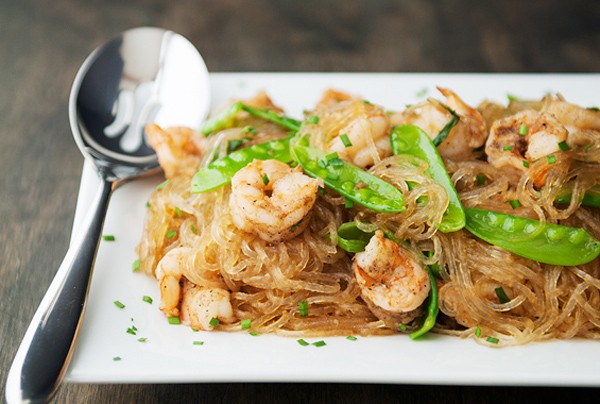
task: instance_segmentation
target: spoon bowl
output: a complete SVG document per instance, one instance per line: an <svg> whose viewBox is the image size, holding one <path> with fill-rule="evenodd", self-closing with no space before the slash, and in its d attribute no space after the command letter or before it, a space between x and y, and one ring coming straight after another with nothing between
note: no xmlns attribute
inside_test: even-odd
<svg viewBox="0 0 600 404"><path fill-rule="evenodd" d="M194 46L181 35L159 28L143 27L126 31L92 52L82 65L74 80L69 100L69 117L74 140L87 161L94 166L99 178L98 188L81 227L74 237L64 259L37 310L23 338L9 372L6 385L6 399L8 403L47 402L53 397L68 367L83 314L96 253L111 192L123 182L159 169L157 156L146 140L145 127L147 123L154 122L163 127L178 125L198 127L208 112L210 101L210 88L207 69L202 58Z"/></svg>

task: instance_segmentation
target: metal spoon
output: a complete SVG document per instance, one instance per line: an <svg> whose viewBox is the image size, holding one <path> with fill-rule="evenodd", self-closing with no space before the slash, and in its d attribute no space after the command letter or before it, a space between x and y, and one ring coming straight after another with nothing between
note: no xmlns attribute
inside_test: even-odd
<svg viewBox="0 0 600 404"><path fill-rule="evenodd" d="M157 156L145 141L144 128L146 123L155 122L161 126L182 125L197 127L208 113L210 92L207 68L195 47L183 37L173 32L157 28L146 27L129 30L95 50L85 61L77 74L71 91L69 107L71 127L75 141L86 159L93 164L100 178L98 189L81 228L75 237L45 296L39 306L17 352L9 373L6 386L6 398L8 402L45 402L51 399L60 383L69 363L83 314L96 252L110 195L115 188L125 181L157 169Z"/></svg>

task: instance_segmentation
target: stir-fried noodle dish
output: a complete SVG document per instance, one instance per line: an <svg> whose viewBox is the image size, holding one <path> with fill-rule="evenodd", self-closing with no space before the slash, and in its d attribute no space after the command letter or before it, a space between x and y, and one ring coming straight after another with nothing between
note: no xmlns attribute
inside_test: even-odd
<svg viewBox="0 0 600 404"><path fill-rule="evenodd" d="M555 93L538 100L509 100L506 105L488 101L470 107L450 89L439 87L440 96L395 112L351 94L328 89L314 108L295 119L280 109L263 92L248 100L235 100L214 112L201 128L147 126L146 132L166 177L149 199L142 239L137 249L142 270L158 280L163 313L197 329L307 336L408 334L414 340L430 332L471 338L482 344L498 347L555 339L600 339L600 159L600 111L576 105Z"/></svg>

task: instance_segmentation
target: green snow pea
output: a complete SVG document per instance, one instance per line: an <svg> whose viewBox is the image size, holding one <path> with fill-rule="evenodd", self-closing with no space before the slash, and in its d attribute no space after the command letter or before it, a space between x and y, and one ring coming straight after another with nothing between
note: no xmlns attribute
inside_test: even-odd
<svg viewBox="0 0 600 404"><path fill-rule="evenodd" d="M586 191L582 200L582 205L587 206L596 207L600 207L600 186L596 185ZM566 192L559 194L555 201L560 204L569 204L571 200L571 194Z"/></svg>
<svg viewBox="0 0 600 404"><path fill-rule="evenodd" d="M192 192L199 193L206 192L227 184L231 181L231 179L237 172L255 159L262 160L273 159L288 163L292 161L290 153L290 137L259 144L235 151L224 157L211 162L208 166L199 170L193 177L191 186Z"/></svg>
<svg viewBox="0 0 600 404"><path fill-rule="evenodd" d="M361 169L338 158L336 153L328 154L318 149L305 146L298 142L292 149L293 155L306 173L314 177L322 178L327 186L354 202L378 212L400 212L405 210L403 195L400 190L389 183Z"/></svg>
<svg viewBox="0 0 600 404"><path fill-rule="evenodd" d="M485 210L473 208L465 208L466 218L466 229L475 235L491 244L501 247L513 253L529 259L548 264L566 266L573 266L587 263L596 258L600 253L600 242L590 233L583 229L554 224L546 223L542 226L541 221Z"/></svg>
<svg viewBox="0 0 600 404"><path fill-rule="evenodd" d="M366 232L358 228L355 222L348 222L341 224L337 231L337 243L339 247L348 252L355 253L363 251L373 235L374 235L374 232Z"/></svg>
<svg viewBox="0 0 600 404"><path fill-rule="evenodd" d="M213 133L232 127L234 125L235 117L239 111L243 110L254 116L273 122L282 126L285 128L295 132L299 130L301 122L290 117L280 114L275 111L267 109L260 109L251 107L240 101L238 101L204 122L200 127L200 131L204 136L208 136Z"/></svg>
<svg viewBox="0 0 600 404"><path fill-rule="evenodd" d="M426 133L416 126L412 125L402 125L392 129L391 136L392 154L408 154L419 158L427 162L428 166L427 172L432 179L446 190L449 198L449 203L439 227L440 231L446 233L461 230L465 225L465 214L457 192L450 178L442 160L435 146Z"/></svg>
<svg viewBox="0 0 600 404"><path fill-rule="evenodd" d="M436 281L432 271L429 267L427 271L429 278L431 287L429 296L428 298L427 313L420 328L411 333L409 337L414 340L419 338L425 334L429 331L435 326L437 318L439 311L438 294L438 290Z"/></svg>

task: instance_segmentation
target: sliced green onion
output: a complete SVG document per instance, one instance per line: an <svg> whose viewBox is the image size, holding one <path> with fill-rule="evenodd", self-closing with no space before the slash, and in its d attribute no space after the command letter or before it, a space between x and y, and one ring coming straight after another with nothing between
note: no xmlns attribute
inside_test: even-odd
<svg viewBox="0 0 600 404"><path fill-rule="evenodd" d="M367 105L373 104L368 100L363 100L363 103Z"/></svg>
<svg viewBox="0 0 600 404"><path fill-rule="evenodd" d="M263 174L262 181L263 182L265 186L269 184L269 178L267 174L265 174L267 173Z"/></svg>
<svg viewBox="0 0 600 404"><path fill-rule="evenodd" d="M519 99L519 98L511 94L507 94L507 98L509 102L518 101Z"/></svg>
<svg viewBox="0 0 600 404"><path fill-rule="evenodd" d="M570 149L570 148L566 142L567 141L562 141L558 143L560 150L565 151L569 151Z"/></svg>
<svg viewBox="0 0 600 404"><path fill-rule="evenodd" d="M326 342L322 340L314 342L311 344L316 347L321 347L326 345Z"/></svg>
<svg viewBox="0 0 600 404"><path fill-rule="evenodd" d="M214 317L209 321L209 323L213 328L217 326L219 323L220 322L218 318Z"/></svg>
<svg viewBox="0 0 600 404"><path fill-rule="evenodd" d="M452 129L460 120L460 119L456 112L442 103L438 101L440 106L446 110L450 113L452 117L450 120L442 129L432 141L436 147L440 145L447 137Z"/></svg>
<svg viewBox="0 0 600 404"><path fill-rule="evenodd" d="M339 156L337 152L333 152L331 153L326 155L325 157L327 161L327 162L331 162L332 159L336 159L337 157L339 160Z"/></svg>
<svg viewBox="0 0 600 404"><path fill-rule="evenodd" d="M406 325L401 323L399 326L400 330L405 331L407 330L407 326Z"/></svg>
<svg viewBox="0 0 600 404"><path fill-rule="evenodd" d="M177 233L176 232L174 229L169 229L166 233L165 235L167 239L170 239L176 236Z"/></svg>
<svg viewBox="0 0 600 404"><path fill-rule="evenodd" d="M116 305L115 306L121 309L122 309L126 307L124 304L117 300L117 301L112 302Z"/></svg>
<svg viewBox="0 0 600 404"><path fill-rule="evenodd" d="M153 299L149 296L145 295L142 299L143 301L148 303L151 304L153 303Z"/></svg>
<svg viewBox="0 0 600 404"><path fill-rule="evenodd" d="M333 167L342 167L344 164L343 160L337 157L336 157L329 160L329 164Z"/></svg>
<svg viewBox="0 0 600 404"><path fill-rule="evenodd" d="M507 296L503 288L501 287L497 287L499 288L495 288L494 290L499 300L502 304L506 303L510 301L509 297Z"/></svg>
<svg viewBox="0 0 600 404"><path fill-rule="evenodd" d="M141 263L139 259L137 259L133 261L132 266L132 272L137 272L139 270Z"/></svg>
<svg viewBox="0 0 600 404"><path fill-rule="evenodd" d="M308 123L311 124L317 124L319 121L319 117L315 115L312 116L308 119Z"/></svg>
<svg viewBox="0 0 600 404"><path fill-rule="evenodd" d="M193 345L199 346L204 345L204 341L193 341Z"/></svg>
<svg viewBox="0 0 600 404"><path fill-rule="evenodd" d="M104 241L115 241L115 236L113 235L103 235L102 237Z"/></svg>
<svg viewBox="0 0 600 404"><path fill-rule="evenodd" d="M511 206L514 210L515 209L522 206L522 205L519 200L507 200L507 201Z"/></svg>
<svg viewBox="0 0 600 404"><path fill-rule="evenodd" d="M247 126L242 129L243 134L244 133L248 133L255 134L257 133L257 131L254 127L250 126Z"/></svg>
<svg viewBox="0 0 600 404"><path fill-rule="evenodd" d="M247 333L252 336L256 336L260 335L260 333L256 331L251 331Z"/></svg>
<svg viewBox="0 0 600 404"><path fill-rule="evenodd" d="M358 338L354 336L350 335L351 336L347 336L346 339L350 341L356 341Z"/></svg>
<svg viewBox="0 0 600 404"><path fill-rule="evenodd" d="M160 190L164 188L171 180L169 179L156 186L156 190Z"/></svg>
<svg viewBox="0 0 600 404"><path fill-rule="evenodd" d="M504 151L509 151L513 149L513 146L512 145L509 145L505 146L501 149Z"/></svg>
<svg viewBox="0 0 600 404"><path fill-rule="evenodd" d="M182 212L180 208L179 207L175 207L175 210L176 216L181 218L182 216Z"/></svg>
<svg viewBox="0 0 600 404"><path fill-rule="evenodd" d="M191 230L193 234L197 234L197 230L196 226L192 224L190 227L190 231Z"/></svg>
<svg viewBox="0 0 600 404"><path fill-rule="evenodd" d="M304 317L308 316L308 302L306 301L300 301L302 302L298 302L298 307L300 315L300 316Z"/></svg>
<svg viewBox="0 0 600 404"><path fill-rule="evenodd" d="M297 341L299 345L304 346L308 346L309 344L306 340L302 339L298 339Z"/></svg>
<svg viewBox="0 0 600 404"><path fill-rule="evenodd" d="M251 319L243 319L241 322L241 327L243 330L251 328Z"/></svg>
<svg viewBox="0 0 600 404"><path fill-rule="evenodd" d="M481 335L481 330L479 326L476 326L475 331L475 336L479 338Z"/></svg>
<svg viewBox="0 0 600 404"><path fill-rule="evenodd" d="M126 332L132 335L136 335L136 329L133 328L135 327L131 327L127 328Z"/></svg>
<svg viewBox="0 0 600 404"><path fill-rule="evenodd" d="M546 157L548 164L554 164L556 161L556 156L554 155L550 155L546 156Z"/></svg>
<svg viewBox="0 0 600 404"><path fill-rule="evenodd" d="M137 341L143 343L145 343L146 342L148 338L146 337L141 337L140 339L139 337Z"/></svg>
<svg viewBox="0 0 600 404"><path fill-rule="evenodd" d="M498 340L500 339L490 336L486 338L486 341L491 343L496 344L500 341Z"/></svg>
<svg viewBox="0 0 600 404"><path fill-rule="evenodd" d="M528 133L528 126L524 124L522 124L519 129L519 135L524 136L526 136Z"/></svg>
<svg viewBox="0 0 600 404"><path fill-rule="evenodd" d="M346 197L344 202L345 208L350 209L354 207L354 202L351 200L347 198Z"/></svg>
<svg viewBox="0 0 600 404"><path fill-rule="evenodd" d="M172 325L177 325L181 323L180 318L177 316L169 316L168 319L168 323Z"/></svg>
<svg viewBox="0 0 600 404"><path fill-rule="evenodd" d="M150 208L151 206L149 202L146 202L146 206L145 204L146 208Z"/></svg>
<svg viewBox="0 0 600 404"><path fill-rule="evenodd" d="M530 165L528 161L524 160L522 160L523 165L525 168L529 168Z"/></svg>
<svg viewBox="0 0 600 404"><path fill-rule="evenodd" d="M352 145L352 143L349 138L347 134L346 135L345 133L340 135L340 139L345 147L351 147Z"/></svg>
<svg viewBox="0 0 600 404"><path fill-rule="evenodd" d="M122 359L121 357L117 356L116 356L111 359L116 362L118 361L121 361Z"/></svg>
<svg viewBox="0 0 600 404"><path fill-rule="evenodd" d="M485 184L486 176L483 174L478 174L476 177L476 184L480 186Z"/></svg>

